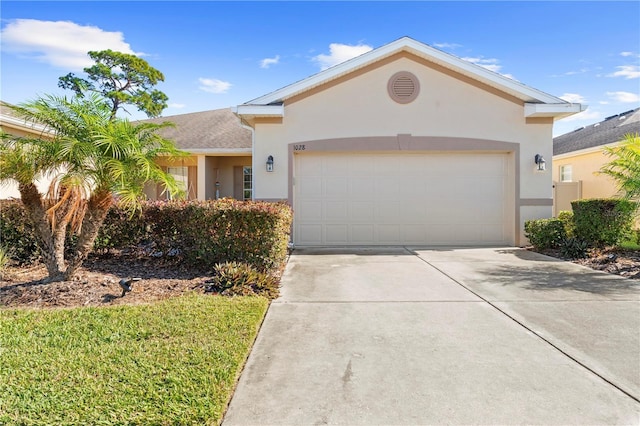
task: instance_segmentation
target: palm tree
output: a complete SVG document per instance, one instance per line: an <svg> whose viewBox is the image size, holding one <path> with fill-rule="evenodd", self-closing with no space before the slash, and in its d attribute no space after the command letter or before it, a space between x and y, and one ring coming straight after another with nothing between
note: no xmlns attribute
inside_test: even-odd
<svg viewBox="0 0 640 426"><path fill-rule="evenodd" d="M600 169L600 173L605 174L613 178L617 183L620 189L624 194L626 198L632 199L636 199L640 198L640 136L637 132L636 134L626 134L623 142L620 146L614 147L605 147L605 154L613 158L613 160L605 165Z"/></svg>
<svg viewBox="0 0 640 426"><path fill-rule="evenodd" d="M36 137L14 137L3 133L0 148L0 183L11 180L17 182L22 202L36 230L50 281L69 280L81 265L93 246L94 241L109 209L117 198L133 212L140 205L145 183L150 181L163 183L170 193L177 194L181 192L173 177L162 170L154 161L158 156L176 157L183 155L171 142L159 136L155 131L171 124L132 123L125 119L114 118L109 103L95 93L87 96L70 98L54 96L47 96L16 106L4 104L26 121L45 126L46 131ZM77 235L77 240L69 257L65 259L65 240L68 230ZM40 194L34 182L41 177L51 178L51 184L46 194Z"/></svg>

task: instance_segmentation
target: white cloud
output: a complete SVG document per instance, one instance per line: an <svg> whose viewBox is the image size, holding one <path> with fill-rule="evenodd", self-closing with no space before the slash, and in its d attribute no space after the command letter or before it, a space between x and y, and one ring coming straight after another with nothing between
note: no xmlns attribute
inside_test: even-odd
<svg viewBox="0 0 640 426"><path fill-rule="evenodd" d="M564 93L563 95L558 97L564 100L571 103L579 103L581 104L586 102L586 100L583 96L579 94L569 93Z"/></svg>
<svg viewBox="0 0 640 426"><path fill-rule="evenodd" d="M627 51L625 51L620 53L620 56L627 57L640 57L640 55L633 52Z"/></svg>
<svg viewBox="0 0 640 426"><path fill-rule="evenodd" d="M11 21L1 30L2 50L15 53L58 67L75 70L80 70L94 63L88 56L86 52L110 49L124 53L140 55L132 50L129 44L124 41L124 35L120 32L109 32L94 26L83 26L70 21L45 21L30 19L16 19Z"/></svg>
<svg viewBox="0 0 640 426"><path fill-rule="evenodd" d="M260 66L262 68L268 68L272 65L278 64L279 62L280 57L281 56L277 55L275 57L271 58L266 58L262 60L261 59Z"/></svg>
<svg viewBox="0 0 640 426"><path fill-rule="evenodd" d="M326 69L368 52L374 49L370 46L361 44L357 45L348 45L337 43L331 43L329 47L330 51L329 55L321 54L313 57L313 60L319 64L322 70Z"/></svg>
<svg viewBox="0 0 640 426"><path fill-rule="evenodd" d="M182 109L183 108L187 106L185 104L177 103L170 103L169 105L168 103L168 108Z"/></svg>
<svg viewBox="0 0 640 426"><path fill-rule="evenodd" d="M610 77L623 77L626 79L631 79L640 78L640 66L634 65L626 65L617 67L618 71L608 75Z"/></svg>
<svg viewBox="0 0 640 426"><path fill-rule="evenodd" d="M454 43L448 43L444 42L446 43L434 43L433 46L440 49L455 49L459 47L462 47L462 45Z"/></svg>
<svg viewBox="0 0 640 426"><path fill-rule="evenodd" d="M199 82L200 84L199 89L206 92L218 94L222 94L228 91L232 85L231 83L219 80L220 79L199 78Z"/></svg>
<svg viewBox="0 0 640 426"><path fill-rule="evenodd" d="M619 91L614 92L608 92L605 94L613 100L623 103L634 103L640 101L640 97L638 94L629 92Z"/></svg>
<svg viewBox="0 0 640 426"><path fill-rule="evenodd" d="M568 117L561 119L562 122L577 121L592 121L597 120L601 118L601 114L597 111L590 111L588 108L587 110L577 114L572 115Z"/></svg>

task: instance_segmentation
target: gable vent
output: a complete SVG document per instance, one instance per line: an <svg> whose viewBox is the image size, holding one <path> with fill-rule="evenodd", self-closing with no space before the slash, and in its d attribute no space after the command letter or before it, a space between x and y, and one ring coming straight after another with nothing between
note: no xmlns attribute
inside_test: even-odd
<svg viewBox="0 0 640 426"><path fill-rule="evenodd" d="M390 78L387 87L389 95L394 101L403 104L409 103L416 99L419 93L420 86L417 78L414 74L403 71L395 74Z"/></svg>

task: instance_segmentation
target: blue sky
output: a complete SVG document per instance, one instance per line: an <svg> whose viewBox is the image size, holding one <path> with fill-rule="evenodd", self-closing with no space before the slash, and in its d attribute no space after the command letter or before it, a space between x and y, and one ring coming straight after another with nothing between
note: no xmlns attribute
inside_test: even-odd
<svg viewBox="0 0 640 426"><path fill-rule="evenodd" d="M179 2L162 1L66 2L1 1L1 99L6 102L19 103L48 93L62 93L57 87L57 78L70 72L81 74L89 50L113 49L142 55L152 65L164 73L166 81L157 87L168 95L170 107L164 111L164 116L235 106L312 75L340 61L407 36L516 79L525 84L564 99L589 105L589 110L555 123L554 136L640 106L640 1L541 2L420 2L219 2L213 1ZM138 112L131 118L143 118Z"/></svg>

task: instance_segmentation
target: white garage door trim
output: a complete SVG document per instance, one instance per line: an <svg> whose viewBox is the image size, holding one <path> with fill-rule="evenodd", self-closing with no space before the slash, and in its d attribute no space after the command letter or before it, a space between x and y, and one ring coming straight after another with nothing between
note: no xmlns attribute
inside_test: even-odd
<svg viewBox="0 0 640 426"><path fill-rule="evenodd" d="M290 145L289 166L289 200L294 207L294 243L299 246L338 245L515 245L517 217L518 145L507 142L465 139L416 137L400 135L396 137L359 138L305 142Z"/></svg>

